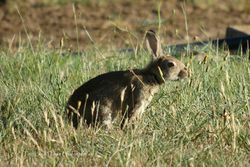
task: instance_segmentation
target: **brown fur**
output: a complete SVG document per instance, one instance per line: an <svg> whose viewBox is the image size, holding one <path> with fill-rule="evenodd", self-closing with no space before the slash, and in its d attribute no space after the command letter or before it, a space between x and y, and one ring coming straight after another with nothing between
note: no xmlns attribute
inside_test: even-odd
<svg viewBox="0 0 250 167"><path fill-rule="evenodd" d="M152 51L153 59L145 69L136 69L124 71L115 71L102 74L90 80L75 90L69 99L67 106L68 116L74 127L77 128L81 119L89 125L103 124L108 128L112 128L112 122L119 112L122 114L121 128L125 127L127 120L132 121L140 117L152 99L154 94L158 91L160 85L169 80L176 80L186 78L188 74L187 70L184 64L175 58L170 56L164 56L161 51L160 42L154 31L151 30L147 32L146 36L149 49Z"/></svg>

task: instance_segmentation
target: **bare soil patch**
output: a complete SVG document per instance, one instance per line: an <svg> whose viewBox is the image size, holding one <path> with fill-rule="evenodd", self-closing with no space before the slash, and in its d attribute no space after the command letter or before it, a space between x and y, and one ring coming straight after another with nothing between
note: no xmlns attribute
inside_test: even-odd
<svg viewBox="0 0 250 167"><path fill-rule="evenodd" d="M157 29L159 25L159 14L161 19L160 33L165 43L175 43L184 42L188 39L185 24L185 14L187 19L188 31L189 39L193 41L194 37L199 40L213 38L224 37L226 27L230 25L245 24L250 24L250 12L246 11L236 10L229 7L227 3L221 4L217 6L205 7L198 6L188 3L185 5L183 13L183 2L177 0L163 1L159 8L159 2L143 0L133 1L128 0L120 1L113 1L113 3L107 3L75 4L75 14L72 4L60 5L47 5L39 3L34 0L32 3L24 1L21 5L17 5L21 15L19 15L16 7L12 4L2 4L0 7L0 46L7 46L11 45L12 49L18 47L21 41L27 41L27 32L33 44L42 39L49 47L56 48L60 48L60 40L64 38L64 48L76 50L79 46L80 50L86 49L92 47L93 43L103 46L114 47L114 48L133 47L142 42L142 37L146 29L153 28ZM91 37L89 39L88 32Z"/></svg>

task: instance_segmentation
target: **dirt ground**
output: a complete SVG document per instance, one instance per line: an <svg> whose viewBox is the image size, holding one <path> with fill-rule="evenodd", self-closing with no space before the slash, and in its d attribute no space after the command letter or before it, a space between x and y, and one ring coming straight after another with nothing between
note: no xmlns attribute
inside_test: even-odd
<svg viewBox="0 0 250 167"><path fill-rule="evenodd" d="M32 44L42 40L49 48L59 48L61 39L63 39L63 48L76 50L78 47L81 51L94 45L99 46L115 48L134 47L141 43L143 35L147 29L151 28L158 29L159 23L159 15L161 20L160 29L160 33L165 44L180 43L190 40L199 40L213 38L224 37L226 27L230 25L246 24L250 24L250 11L233 9L231 5L226 2L207 7L203 7L188 3L184 4L182 0L170 0L160 3L156 1L144 0L133 1L131 0L125 0L111 1L114 3L98 3L95 0L93 3L83 4L78 3L74 5L70 4L60 5L39 3L37 0L27 0L18 4L10 3L4 4L0 4L0 46L6 46L12 49L18 47L22 41L31 41ZM187 28L184 24L187 23Z"/></svg>

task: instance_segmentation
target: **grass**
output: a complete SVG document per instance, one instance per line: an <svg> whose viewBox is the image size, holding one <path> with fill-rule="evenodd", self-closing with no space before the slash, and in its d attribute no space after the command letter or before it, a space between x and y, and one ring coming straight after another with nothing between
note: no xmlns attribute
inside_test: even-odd
<svg viewBox="0 0 250 167"><path fill-rule="evenodd" d="M138 121L136 128L122 131L117 127L108 132L102 129L86 128L82 127L75 130L66 122L64 108L67 100L72 91L84 82L97 75L107 71L119 70L144 66L150 60L150 56L143 50L136 54L110 52L106 50L90 50L79 56L61 55L56 51L51 51L42 46L37 46L33 53L29 47L24 47L13 53L2 49L0 55L0 163L4 165L19 166L56 166L60 165L71 166L250 166L250 62L245 55L228 56L221 50L217 55L214 49L207 51L207 60L200 64L193 56L181 58L192 71L192 77L182 82L167 82L155 97L145 113L142 120Z"/></svg>

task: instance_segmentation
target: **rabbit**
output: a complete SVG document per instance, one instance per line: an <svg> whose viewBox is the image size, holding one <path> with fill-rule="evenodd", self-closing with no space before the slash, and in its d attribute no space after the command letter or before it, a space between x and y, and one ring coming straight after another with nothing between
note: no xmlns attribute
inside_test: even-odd
<svg viewBox="0 0 250 167"><path fill-rule="evenodd" d="M75 90L69 99L66 108L68 117L74 128L77 128L80 122L84 122L88 125L94 126L97 125L102 125L111 130L114 118L116 118L118 114L121 114L122 119L120 125L122 130L126 126L128 122L134 122L134 120L139 119L151 101L154 94L158 91L160 86L169 80L176 80L183 79L188 77L188 70L182 62L171 56L163 54L159 38L153 30L146 31L146 40L148 48L152 53L152 61L143 69L135 69L123 71L117 71L105 73L91 79Z"/></svg>

